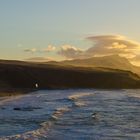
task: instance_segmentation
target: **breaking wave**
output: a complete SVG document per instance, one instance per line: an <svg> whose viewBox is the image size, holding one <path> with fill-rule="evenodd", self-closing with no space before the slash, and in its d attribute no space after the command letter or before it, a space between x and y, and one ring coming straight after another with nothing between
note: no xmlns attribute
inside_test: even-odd
<svg viewBox="0 0 140 140"><path fill-rule="evenodd" d="M68 96L67 99L68 100L72 103L71 104L70 106L66 106L58 108L56 108L56 109L48 119L48 120L42 123L41 123L39 128L35 130L26 132L22 134L16 134L16 135L0 137L0 140L22 140L20 139L25 140L32 140L44 138L47 138L47 135L50 128L53 127L53 126L57 120L58 120L62 117L65 112L71 111L74 107L79 107L84 106L87 104L82 101L79 101L77 100L83 97L93 95L93 92L92 94L90 93L78 93L80 94L76 94ZM41 96L36 96L39 97ZM9 101L8 99L7 101Z"/></svg>
<svg viewBox="0 0 140 140"><path fill-rule="evenodd" d="M13 122L12 123L18 126L17 120L20 120L19 124L22 125L25 131L18 131L10 133L5 133L2 126L0 125L0 129L2 130L0 140L31 140L62 139L72 140L91 139L107 140L118 139L122 140L135 139L140 139L140 118L139 120L140 112L139 107L140 105L139 90L95 90L82 90L67 90L45 91L40 91L36 94L16 99L16 101L7 99L7 101L3 101L0 105L3 107L2 105L6 104L5 109L1 109L0 120L0 124L4 117L7 117L5 123ZM31 128L27 130L27 127L24 126L25 123L29 123L34 127L28 127ZM29 107L33 107L32 111L26 110L22 110L22 108L27 108ZM13 110L14 106L21 108L20 110ZM37 127L34 126L34 120L37 121ZM9 111L9 115L2 114ZM17 118L13 115L19 115L19 118ZM7 127L4 127L5 131L7 130ZM23 122L26 118L28 121ZM12 125L10 125L10 129L12 129ZM12 118L16 119L13 121Z"/></svg>

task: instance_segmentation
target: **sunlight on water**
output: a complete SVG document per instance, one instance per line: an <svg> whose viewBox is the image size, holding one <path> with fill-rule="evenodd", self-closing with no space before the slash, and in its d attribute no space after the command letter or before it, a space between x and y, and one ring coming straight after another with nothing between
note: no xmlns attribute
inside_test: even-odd
<svg viewBox="0 0 140 140"><path fill-rule="evenodd" d="M72 140L70 139L81 140L89 139L102 140L130 140L134 139L139 140L140 138L140 108L139 110L140 102L140 90L101 90L82 90L51 90L38 91L29 95L19 96L15 98L12 97L0 99L0 140L5 140L28 139L32 140L37 139L41 140L45 139Z"/></svg>

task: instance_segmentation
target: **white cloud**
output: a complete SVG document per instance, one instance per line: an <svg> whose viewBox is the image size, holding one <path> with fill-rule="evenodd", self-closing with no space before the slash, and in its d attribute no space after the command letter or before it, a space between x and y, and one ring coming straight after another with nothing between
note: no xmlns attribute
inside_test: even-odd
<svg viewBox="0 0 140 140"><path fill-rule="evenodd" d="M68 45L65 45L61 46L60 50L58 51L58 55L59 54L67 58L77 58L77 56L81 56L80 55L83 51L82 50L75 47L75 46Z"/></svg>
<svg viewBox="0 0 140 140"><path fill-rule="evenodd" d="M114 42L111 46L108 47L108 49L122 49L127 48L127 46L123 44L119 44L118 42Z"/></svg>
<svg viewBox="0 0 140 140"><path fill-rule="evenodd" d="M25 59L25 61L36 62L44 62L53 61L53 59L49 57L30 57L32 58Z"/></svg>
<svg viewBox="0 0 140 140"><path fill-rule="evenodd" d="M51 52L56 50L56 47L51 45L48 45L48 47L44 49L41 50L41 52Z"/></svg>
<svg viewBox="0 0 140 140"><path fill-rule="evenodd" d="M140 54L140 43L126 38L126 37L118 35L105 35L103 36L93 36L86 38L88 40L92 42L93 42L93 46L88 49L84 50L79 49L74 46L66 45L62 46L59 52L58 53L63 56L69 59L76 59L87 58L97 56L115 55L119 55L128 58L131 62L133 57L134 58ZM136 62L140 61L140 58L138 58L134 61Z"/></svg>
<svg viewBox="0 0 140 140"><path fill-rule="evenodd" d="M44 49L39 49L33 48L25 49L24 52L28 52L33 53L37 52L38 53L50 52L55 51L56 47L51 45L48 45L48 47Z"/></svg>
<svg viewBox="0 0 140 140"><path fill-rule="evenodd" d="M99 56L114 55L119 55L127 58L132 62L138 63L140 61L140 57L136 57L140 54L140 43L129 39L123 36L117 35L105 35L103 36L92 36L85 38L88 40L92 42L93 44L91 47L85 50L80 49L75 46L69 45L64 45L59 48L59 51L57 51L58 54L68 59L81 59L93 57ZM36 52L40 53L56 51L57 50L55 46L51 45L50 44L47 48L43 49L38 49L34 48L30 49L26 49L23 51L28 52L34 53ZM133 59L134 58L136 59Z"/></svg>
<svg viewBox="0 0 140 140"><path fill-rule="evenodd" d="M37 49L36 48L32 48L30 49L26 49L23 51L33 53L37 52Z"/></svg>
<svg viewBox="0 0 140 140"><path fill-rule="evenodd" d="M114 54L124 55L128 56L133 55L137 55L135 54L139 51L140 53L140 43L130 40L125 37L116 35L117 36L110 36L107 35L103 36L96 36L88 37L87 39L93 42L94 43L93 47L89 48L86 52L90 53L91 54L109 55Z"/></svg>

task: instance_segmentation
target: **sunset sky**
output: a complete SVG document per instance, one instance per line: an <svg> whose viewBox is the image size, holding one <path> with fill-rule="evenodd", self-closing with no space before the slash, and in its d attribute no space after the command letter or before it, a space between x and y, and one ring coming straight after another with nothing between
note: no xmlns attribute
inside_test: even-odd
<svg viewBox="0 0 140 140"><path fill-rule="evenodd" d="M126 57L132 62L139 65L140 57L140 29L139 31L140 23L140 0L72 0L0 0L0 59L14 59L23 60L27 59L52 60L58 60L80 58L85 58L95 56L101 56L113 54L118 54Z"/></svg>

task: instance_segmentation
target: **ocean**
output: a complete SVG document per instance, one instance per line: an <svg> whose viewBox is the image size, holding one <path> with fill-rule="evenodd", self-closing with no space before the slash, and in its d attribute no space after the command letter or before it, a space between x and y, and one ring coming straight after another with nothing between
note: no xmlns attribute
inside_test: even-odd
<svg viewBox="0 0 140 140"><path fill-rule="evenodd" d="M140 90L128 90L124 89L120 90L108 90L86 89L71 89L67 90L42 90L31 93L27 95L14 96L8 97L0 97L0 140L140 140Z"/></svg>

